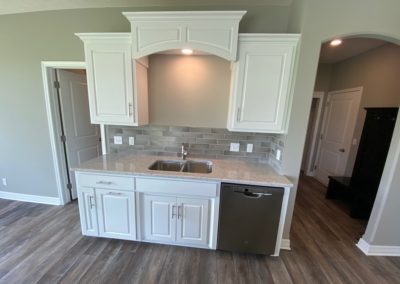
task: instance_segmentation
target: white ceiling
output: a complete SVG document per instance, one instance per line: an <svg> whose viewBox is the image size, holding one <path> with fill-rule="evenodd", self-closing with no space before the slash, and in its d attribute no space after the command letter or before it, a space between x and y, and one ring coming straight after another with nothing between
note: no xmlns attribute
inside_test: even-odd
<svg viewBox="0 0 400 284"><path fill-rule="evenodd" d="M226 5L228 7L239 5L252 6L263 5L290 6L293 0L50 0L0 0L0 14L9 14L31 12L37 11L56 10L68 9L89 8L120 7L153 7L157 6L165 8L167 7L190 6L196 6L200 7L205 6L209 7Z"/></svg>
<svg viewBox="0 0 400 284"><path fill-rule="evenodd" d="M383 45L388 42L376 39L364 38L349 38L342 40L342 44L338 46L330 46L329 42L322 44L321 49L319 62L329 64L336 63L355 56L373 49Z"/></svg>

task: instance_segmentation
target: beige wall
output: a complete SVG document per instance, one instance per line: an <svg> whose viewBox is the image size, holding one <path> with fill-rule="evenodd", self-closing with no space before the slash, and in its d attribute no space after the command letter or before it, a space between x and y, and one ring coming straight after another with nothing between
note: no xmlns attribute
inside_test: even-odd
<svg viewBox="0 0 400 284"><path fill-rule="evenodd" d="M215 56L195 56L173 55L150 55L149 82L149 101L150 123L156 125L166 125L221 128L226 128L229 97L231 71L230 70L230 62Z"/></svg>
<svg viewBox="0 0 400 284"><path fill-rule="evenodd" d="M387 44L352 58L333 65L331 77L330 91L339 90L363 86L363 91L359 113L353 137L359 141L364 123L366 111L363 109L366 107L396 107L400 106L400 82L399 78L400 72L400 46L393 44ZM358 144L353 146L350 151L346 171L346 176L351 176L355 161L358 148Z"/></svg>
<svg viewBox="0 0 400 284"><path fill-rule="evenodd" d="M0 178L7 177L8 186L3 186L0 182L0 191L51 197L57 197L56 178L52 159L43 88L41 69L41 61L84 61L83 43L73 34L79 32L130 32L130 26L128 21L121 13L122 11L181 10L248 10L239 27L241 32L286 32L288 24L290 9L285 6L272 6L239 4L220 6L215 5L199 6L199 1L189 0L184 2L186 6L168 2L158 6L146 7L143 0L141 7L65 10L7 15L0 15Z"/></svg>
<svg viewBox="0 0 400 284"><path fill-rule="evenodd" d="M325 93L329 91L330 87L332 71L332 65L330 64L324 64L320 63L318 66L315 84L314 90L317 91L323 92Z"/></svg>

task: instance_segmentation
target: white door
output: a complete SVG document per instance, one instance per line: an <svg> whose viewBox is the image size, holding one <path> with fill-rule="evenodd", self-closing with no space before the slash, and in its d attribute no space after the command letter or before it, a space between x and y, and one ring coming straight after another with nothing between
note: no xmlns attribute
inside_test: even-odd
<svg viewBox="0 0 400 284"><path fill-rule="evenodd" d="M79 190L79 196L78 201L80 218L82 234L92 236L98 236L98 224L96 206L95 194L93 188L87 188L81 187Z"/></svg>
<svg viewBox="0 0 400 284"><path fill-rule="evenodd" d="M96 188L97 210L99 221L99 236L122 239L136 240L135 203L135 197L134 192L113 190L99 189Z"/></svg>
<svg viewBox="0 0 400 284"><path fill-rule="evenodd" d="M319 155L316 172L316 178L327 186L329 181L328 176L343 176L345 172L355 126L360 104L362 92L361 88L344 90L332 92L328 93L323 125L319 150Z"/></svg>
<svg viewBox="0 0 400 284"><path fill-rule="evenodd" d="M173 243L176 239L176 224L177 214L176 197L171 197L161 196L143 195L144 223L144 236L145 240L148 240Z"/></svg>
<svg viewBox="0 0 400 284"><path fill-rule="evenodd" d="M91 124L90 119L89 111L88 92L86 80L86 75L65 70L57 70L57 78L59 82L59 95L63 128L66 139L65 143L68 169L75 167L79 164L100 155L101 153L100 132L99 126ZM72 187L72 197L74 200L77 196L75 185L74 175L70 175Z"/></svg>
<svg viewBox="0 0 400 284"><path fill-rule="evenodd" d="M200 245L206 245L208 241L209 201L210 200L204 199L182 198L177 198L178 211L177 234L177 243L186 243Z"/></svg>

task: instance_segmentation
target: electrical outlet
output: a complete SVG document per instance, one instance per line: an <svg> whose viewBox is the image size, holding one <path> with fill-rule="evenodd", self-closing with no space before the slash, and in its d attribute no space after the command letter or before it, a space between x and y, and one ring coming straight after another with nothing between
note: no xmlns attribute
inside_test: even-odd
<svg viewBox="0 0 400 284"><path fill-rule="evenodd" d="M2 182L4 186L7 186L7 179L6 178L2 178Z"/></svg>
<svg viewBox="0 0 400 284"><path fill-rule="evenodd" d="M123 144L122 136L114 136L114 144L119 145Z"/></svg>
<svg viewBox="0 0 400 284"><path fill-rule="evenodd" d="M282 150L278 149L276 151L276 159L280 161L281 159L281 151Z"/></svg>
<svg viewBox="0 0 400 284"><path fill-rule="evenodd" d="M135 145L135 137L129 137L128 142L129 145Z"/></svg>
<svg viewBox="0 0 400 284"><path fill-rule="evenodd" d="M240 143L230 143L230 151L233 152L239 152L240 147Z"/></svg>
<svg viewBox="0 0 400 284"><path fill-rule="evenodd" d="M249 153L253 152L253 144L247 144L246 152L247 151Z"/></svg>

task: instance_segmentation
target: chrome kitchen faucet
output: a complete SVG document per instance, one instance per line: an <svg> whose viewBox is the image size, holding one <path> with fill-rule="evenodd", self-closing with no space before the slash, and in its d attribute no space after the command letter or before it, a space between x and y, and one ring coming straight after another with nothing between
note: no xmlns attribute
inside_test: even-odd
<svg viewBox="0 0 400 284"><path fill-rule="evenodd" d="M186 158L188 154L188 152L186 148L185 149L185 145L186 144L182 143L181 148L181 156L183 160L186 160Z"/></svg>

